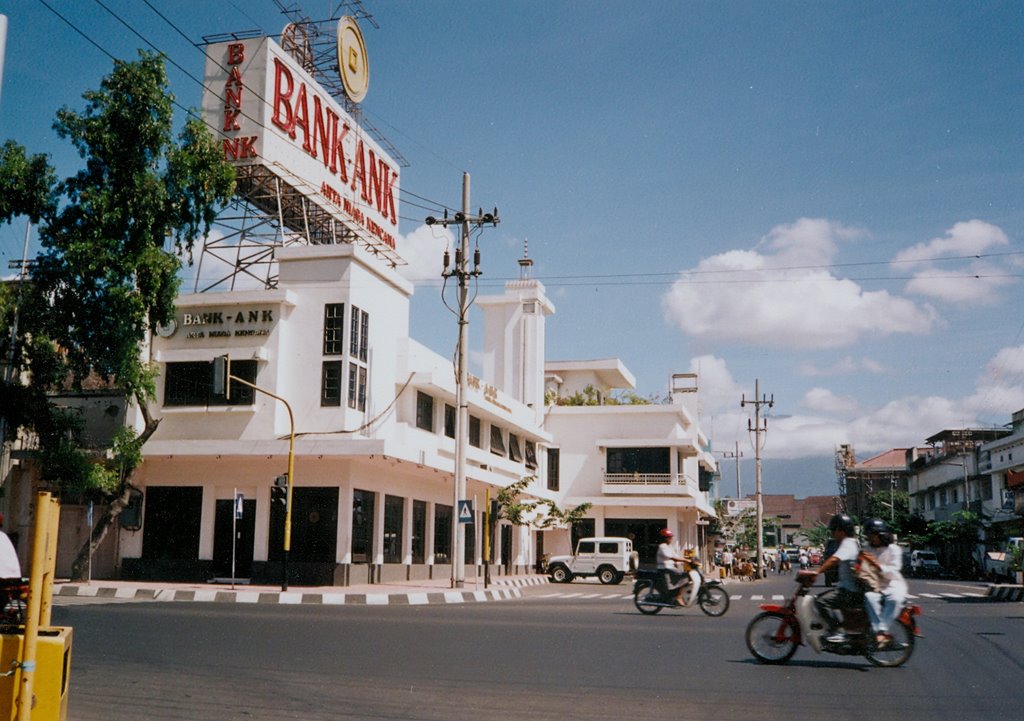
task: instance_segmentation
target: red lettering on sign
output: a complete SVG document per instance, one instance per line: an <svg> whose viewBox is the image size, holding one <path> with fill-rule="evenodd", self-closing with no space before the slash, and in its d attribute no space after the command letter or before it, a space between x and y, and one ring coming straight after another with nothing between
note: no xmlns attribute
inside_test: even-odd
<svg viewBox="0 0 1024 721"><path fill-rule="evenodd" d="M293 140L296 136L291 101L291 95L294 84L290 70L276 57L274 63L275 67L274 98L273 103L274 113L271 120L277 126L287 132Z"/></svg>
<svg viewBox="0 0 1024 721"><path fill-rule="evenodd" d="M244 44L240 43L233 43L228 46L228 57L227 61L229 65L238 65L244 61Z"/></svg>

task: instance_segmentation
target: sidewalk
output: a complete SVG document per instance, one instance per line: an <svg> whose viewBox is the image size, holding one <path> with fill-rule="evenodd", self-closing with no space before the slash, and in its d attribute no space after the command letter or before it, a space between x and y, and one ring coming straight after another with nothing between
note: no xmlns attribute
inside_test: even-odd
<svg viewBox="0 0 1024 721"><path fill-rule="evenodd" d="M344 587L292 587L283 592L279 586L259 586L236 584L233 590L230 583L161 583L155 582L98 580L87 583L56 582L53 592L55 600L68 597L106 599L115 601L199 602L310 605L404 605L451 604L496 601L522 597L520 587L547 584L547 576L526 575L494 578L486 590L481 582L467 579L462 589L452 589L450 578L387 584L363 584Z"/></svg>

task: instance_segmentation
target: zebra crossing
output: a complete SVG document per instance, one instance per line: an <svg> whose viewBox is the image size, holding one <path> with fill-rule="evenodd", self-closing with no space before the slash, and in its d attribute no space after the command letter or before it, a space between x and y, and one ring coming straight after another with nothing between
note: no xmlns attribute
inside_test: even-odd
<svg viewBox="0 0 1024 721"><path fill-rule="evenodd" d="M572 591L563 590L532 593L525 597L535 599L594 600L632 600L633 593L614 592L616 593L600 592ZM985 593L964 592L956 593L947 592L939 593L921 593L907 595L909 600L929 599L934 600L967 600L984 599L989 595ZM754 603L775 602L783 603L788 600L788 596L784 594L752 594L736 593L730 595L730 601L749 601Z"/></svg>

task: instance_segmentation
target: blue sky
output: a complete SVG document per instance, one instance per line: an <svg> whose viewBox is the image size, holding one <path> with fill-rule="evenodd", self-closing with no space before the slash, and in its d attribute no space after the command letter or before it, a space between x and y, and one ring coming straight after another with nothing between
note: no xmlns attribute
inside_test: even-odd
<svg viewBox="0 0 1024 721"><path fill-rule="evenodd" d="M402 173L401 249L417 282L412 335L447 356L454 345L455 323L439 302L442 234L421 224L438 207L409 194L458 207L463 170L471 173L473 206L500 207L501 225L482 234L482 293L494 292L516 273L524 242L558 312L548 322L548 357L553 359L620 358L635 375L639 393L664 395L672 372L700 371L702 423L720 451L739 447L752 457L740 395L753 396L755 379L775 400L764 455L826 474L835 445L852 442L861 460L891 447L914 445L944 428L1002 425L1024 404L1024 327L1021 314L1024 265L1024 52L1024 5L1012 2L695 2L363 2L381 28L362 23L372 71L364 112L411 163ZM0 4L10 23L0 109L0 135L50 155L63 173L72 172L77 157L50 129L60 106L82 107L81 94L109 72L111 59L36 0ZM185 39L256 28L275 35L286 22L273 1L77 0L51 4L89 38L115 57L131 58L144 43L102 7L108 8L190 73L201 77L204 55ZM182 71L169 66L173 91L182 105L199 106L201 88ZM0 227L0 263L20 257L25 224ZM314 18L328 13L331 3L307 0L303 9Z"/></svg>

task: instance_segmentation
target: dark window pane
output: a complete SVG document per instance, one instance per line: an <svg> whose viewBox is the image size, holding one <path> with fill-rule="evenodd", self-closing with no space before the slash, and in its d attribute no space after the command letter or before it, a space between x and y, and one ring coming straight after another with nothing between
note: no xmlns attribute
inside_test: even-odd
<svg viewBox="0 0 1024 721"><path fill-rule="evenodd" d="M433 397L421 392L417 392L416 421L417 428L432 432L433 430Z"/></svg>
<svg viewBox="0 0 1024 721"><path fill-rule="evenodd" d="M390 495L385 495L384 522L384 563L400 563L402 559L402 532L404 517L404 498Z"/></svg>
<svg viewBox="0 0 1024 721"><path fill-rule="evenodd" d="M445 404L444 409L444 432L447 437L451 438L455 438L456 414L456 410L452 405Z"/></svg>
<svg viewBox="0 0 1024 721"><path fill-rule="evenodd" d="M518 462L522 462L522 456L519 438L515 435L510 433L509 436L508 448L509 458L513 461Z"/></svg>
<svg viewBox="0 0 1024 721"><path fill-rule="evenodd" d="M425 501L413 500L412 526L411 547L412 563L417 564L423 564L425 561L425 547L426 513L427 505Z"/></svg>
<svg viewBox="0 0 1024 721"><path fill-rule="evenodd" d="M375 509L375 493L356 489L353 492L352 527L352 563L369 563L372 559L372 553L373 525Z"/></svg>
<svg viewBox="0 0 1024 721"><path fill-rule="evenodd" d="M469 430L468 437L470 445L478 448L482 448L481 439L481 419L470 416L469 419Z"/></svg>
<svg viewBox="0 0 1024 721"><path fill-rule="evenodd" d="M325 361L322 365L321 398L321 406L340 406L342 393L342 361Z"/></svg>
<svg viewBox="0 0 1024 721"><path fill-rule="evenodd" d="M493 454L504 456L506 452L502 431L500 427L492 424L490 427L490 449Z"/></svg>
<svg viewBox="0 0 1024 721"><path fill-rule="evenodd" d="M556 448L549 448L547 451L547 489L556 491L559 490L560 474L560 449Z"/></svg>
<svg viewBox="0 0 1024 721"><path fill-rule="evenodd" d="M434 560L436 564L446 564L451 562L452 520L452 506L437 504L435 508L434 549Z"/></svg>
<svg viewBox="0 0 1024 721"><path fill-rule="evenodd" d="M526 467L532 470L537 468L536 451L536 446L535 442L527 440L525 443L525 463Z"/></svg>
<svg viewBox="0 0 1024 721"><path fill-rule="evenodd" d="M230 399L223 395L215 395L212 391L212 362L200 361L196 362L168 362L165 367L164 406L171 406L253 405L254 400L254 390L233 379L230 384ZM252 383L256 383L257 364L256 360L232 360L230 374Z"/></svg>
<svg viewBox="0 0 1024 721"><path fill-rule="evenodd" d="M344 304L325 304L324 335L323 351L324 355L339 355L343 353L344 319Z"/></svg>

